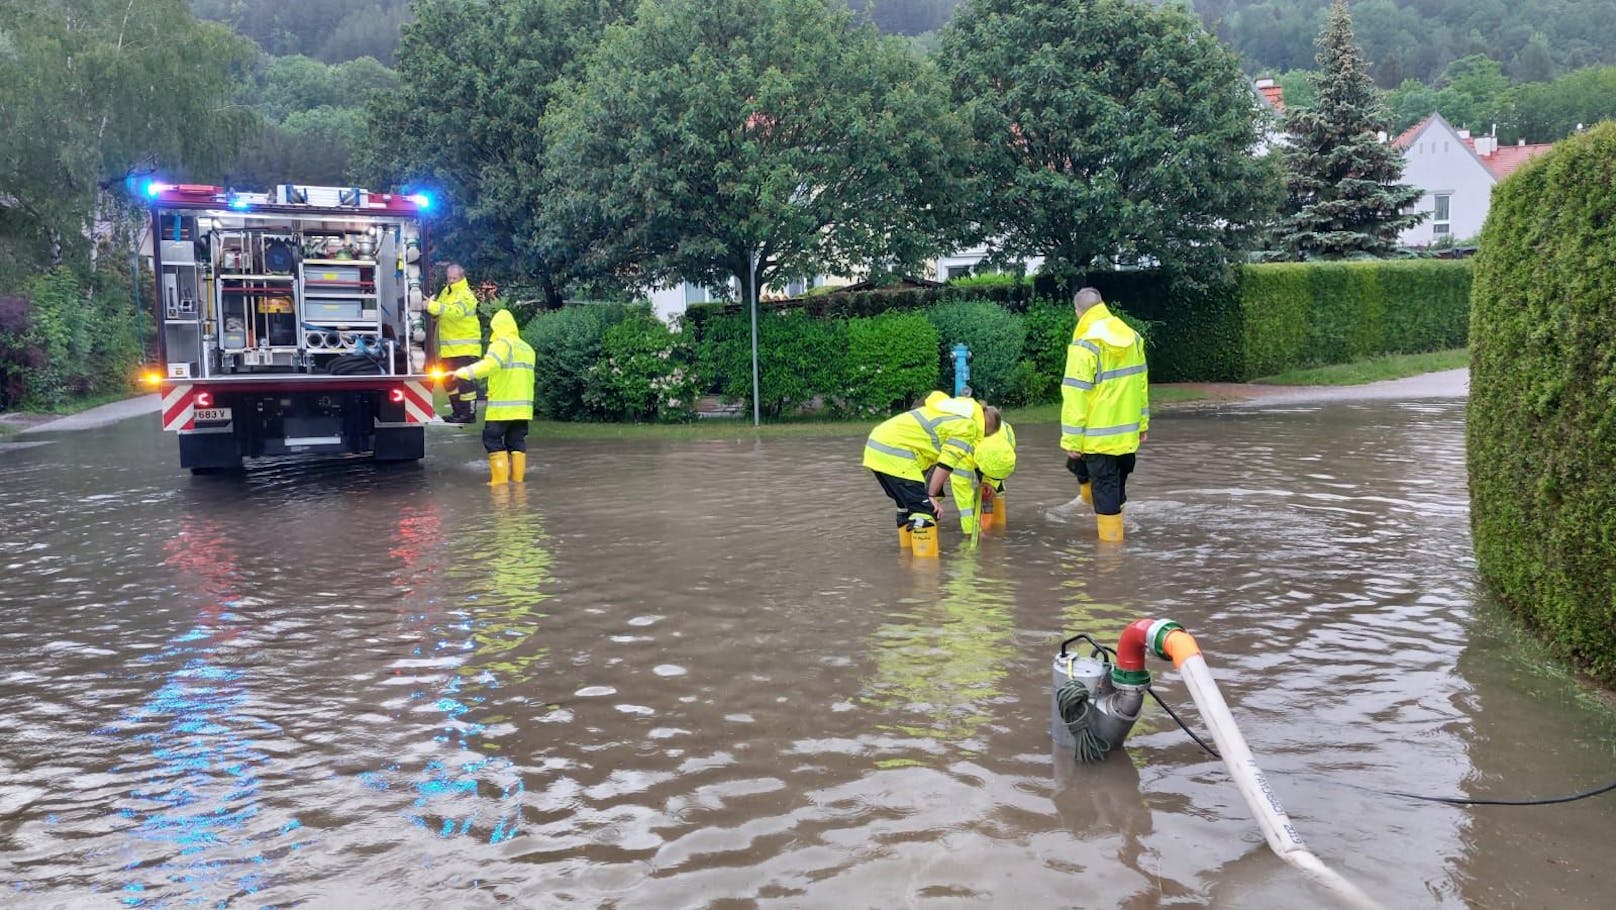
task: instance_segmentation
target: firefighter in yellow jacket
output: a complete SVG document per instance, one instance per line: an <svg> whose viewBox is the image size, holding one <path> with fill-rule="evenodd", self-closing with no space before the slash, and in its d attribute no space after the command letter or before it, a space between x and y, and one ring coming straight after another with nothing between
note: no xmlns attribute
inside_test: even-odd
<svg viewBox="0 0 1616 910"><path fill-rule="evenodd" d="M519 337L515 321L508 311L502 310L494 314L490 324L492 335L486 356L472 364L455 370L452 376L467 383L486 377L490 382L482 440L489 457L492 485L525 481L526 455L526 438L533 411L534 370L535 358L533 349Z"/></svg>
<svg viewBox="0 0 1616 910"><path fill-rule="evenodd" d="M1004 482L1016 468L1016 439L1012 425L1000 419L998 432L983 439L976 447L975 452L950 475L950 489L959 514L962 533L974 536L979 525L985 529L989 526L983 511L999 515L998 523L1002 528Z"/></svg>
<svg viewBox="0 0 1616 910"><path fill-rule="evenodd" d="M1078 320L1070 346L1062 385L1061 446L1068 456L1067 467L1080 481L1080 496L1095 509L1099 539L1120 542L1124 537L1122 512L1126 497L1126 478L1134 470L1137 451L1149 430L1148 376L1143 339L1122 320L1109 311L1097 290L1084 287L1073 296Z"/></svg>
<svg viewBox="0 0 1616 910"><path fill-rule="evenodd" d="M475 362L482 354L482 332L477 313L477 298L469 287L463 267L456 262L447 266L448 282L426 306L426 311L437 319L437 355L448 368L457 371ZM459 424L475 423L476 382L469 380L458 381L449 394L452 411L444 422Z"/></svg>
<svg viewBox="0 0 1616 910"><path fill-rule="evenodd" d="M969 398L950 398L943 392L932 392L921 406L878 424L867 438L862 465L872 471L885 492L896 503L900 545L915 548L917 555L936 556L936 526L942 512L942 484L975 453L976 445L999 430L999 412Z"/></svg>

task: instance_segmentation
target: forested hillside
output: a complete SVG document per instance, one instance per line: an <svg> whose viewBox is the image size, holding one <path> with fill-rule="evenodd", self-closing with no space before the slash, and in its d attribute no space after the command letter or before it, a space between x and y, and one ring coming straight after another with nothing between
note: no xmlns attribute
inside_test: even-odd
<svg viewBox="0 0 1616 910"><path fill-rule="evenodd" d="M409 0L199 0L190 0L191 9L198 18L223 22L259 45L268 54L280 56L301 54L330 64L369 56L391 65L403 22L409 17Z"/></svg>

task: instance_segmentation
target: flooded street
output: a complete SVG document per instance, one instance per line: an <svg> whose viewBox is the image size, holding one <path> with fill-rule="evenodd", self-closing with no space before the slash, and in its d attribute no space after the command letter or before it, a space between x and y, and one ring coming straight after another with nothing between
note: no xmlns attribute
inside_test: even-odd
<svg viewBox="0 0 1616 910"><path fill-rule="evenodd" d="M1197 637L1243 732L1313 852L1389 907L1608 907L1616 795L1543 808L1457 807L1380 795L1381 790L1492 798L1560 795L1612 779L1613 713L1543 663L1477 593L1468 529L1461 400L1426 399L1165 411L1157 418L1129 489L1128 540L1120 551L1097 547L1092 514L1075 509L1054 426L1018 426L1021 468L1009 483L1010 529L965 552L951 514L940 564L923 565L896 550L889 503L859 461L863 437L665 442L533 442L527 487L490 491L475 432L434 431L422 468L380 470L361 460L259 464L243 478L189 477L151 415L90 432L31 435L0 458L0 907L834 907L1300 907L1326 900L1269 851L1226 771L1149 703L1124 755L1081 769L1050 745L1048 666L1062 636L1085 630L1108 642L1137 617L1175 618ZM1158 693L1199 730L1199 717L1171 665L1152 662Z"/></svg>

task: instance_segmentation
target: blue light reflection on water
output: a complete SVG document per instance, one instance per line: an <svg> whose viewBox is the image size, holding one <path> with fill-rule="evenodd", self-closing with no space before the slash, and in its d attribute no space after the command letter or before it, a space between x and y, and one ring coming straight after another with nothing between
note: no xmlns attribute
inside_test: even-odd
<svg viewBox="0 0 1616 910"><path fill-rule="evenodd" d="M142 777L145 783L128 791L127 804L115 811L130 839L121 846L128 856L119 902L128 907L225 906L229 900L210 896L221 892L254 895L270 882L269 863L304 844L295 838L302 825L295 817L267 830L257 822L261 809L261 774L270 757L259 747L258 737L274 741L285 735L280 725L253 715L249 675L220 658L219 648L242 631L235 562L222 531L205 521L188 521L167 548L166 563L195 577L200 604L197 624L171 640L162 650L139 658L140 665L169 666L156 692L97 735L127 738L136 748L125 750L130 759L112 771Z"/></svg>
<svg viewBox="0 0 1616 910"><path fill-rule="evenodd" d="M525 653L522 647L535 634L540 618L534 607L547 596L541 589L551 581L551 559L537 513L528 506L524 490L493 491L490 535L464 537L480 550L455 564L470 568L464 580L465 608L442 612L431 610L406 617L420 643L409 652L412 664L428 663L442 673L440 684L412 689L405 712L430 711L441 724L432 738L440 754L426 762L413 776L413 799L405 814L413 825L441 837L471 836L497 845L518 835L525 784L520 767L504 756L487 754L500 748L486 724L474 718L490 709L489 694L501 688L500 674L521 678L546 654L543 649ZM395 531L391 553L401 564L395 580L403 589L416 590L436 567L421 558L444 540L436 510L419 510L405 516ZM387 790L409 773L394 762L379 770L359 773L359 784L369 790ZM427 607L435 606L438 598L428 597Z"/></svg>

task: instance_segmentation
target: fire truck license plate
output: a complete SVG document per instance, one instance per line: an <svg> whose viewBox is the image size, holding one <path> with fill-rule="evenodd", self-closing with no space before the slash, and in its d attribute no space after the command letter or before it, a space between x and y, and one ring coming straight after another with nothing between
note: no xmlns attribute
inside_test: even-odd
<svg viewBox="0 0 1616 910"><path fill-rule="evenodd" d="M195 410L195 419L198 421L228 421L232 419L232 408L199 408Z"/></svg>

